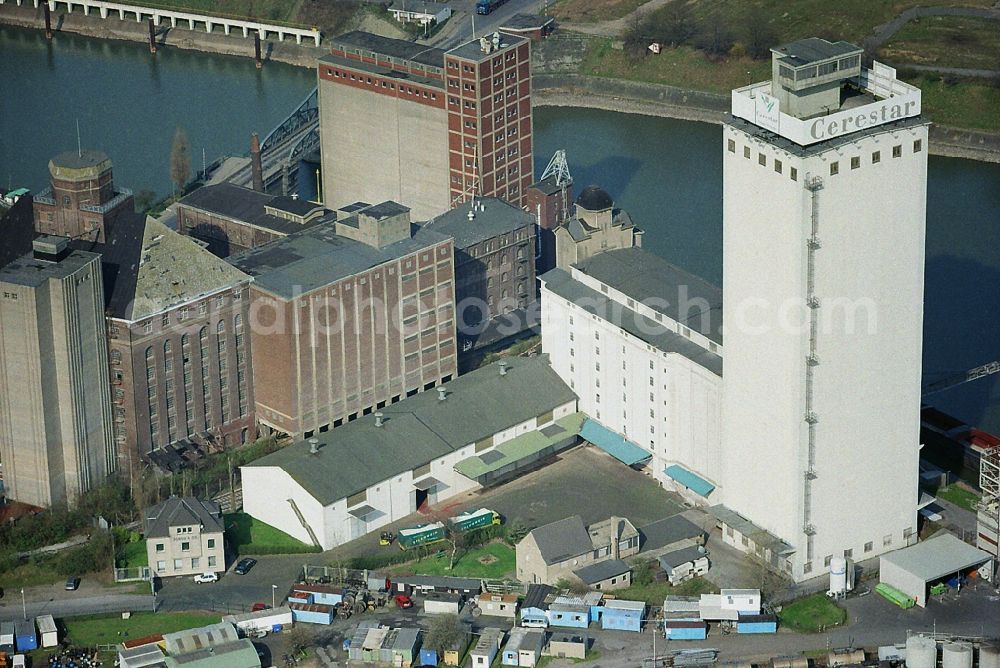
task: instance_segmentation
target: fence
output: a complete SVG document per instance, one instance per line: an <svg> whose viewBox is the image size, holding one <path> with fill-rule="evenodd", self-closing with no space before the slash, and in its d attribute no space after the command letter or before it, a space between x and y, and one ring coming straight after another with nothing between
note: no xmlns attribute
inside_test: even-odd
<svg viewBox="0 0 1000 668"><path fill-rule="evenodd" d="M495 594L509 594L526 595L527 591L527 585L519 582L507 580L497 580L485 579L483 581L485 591Z"/></svg>
<svg viewBox="0 0 1000 668"><path fill-rule="evenodd" d="M149 581L150 577L150 570L148 566L136 567L114 568L114 576L115 582Z"/></svg>

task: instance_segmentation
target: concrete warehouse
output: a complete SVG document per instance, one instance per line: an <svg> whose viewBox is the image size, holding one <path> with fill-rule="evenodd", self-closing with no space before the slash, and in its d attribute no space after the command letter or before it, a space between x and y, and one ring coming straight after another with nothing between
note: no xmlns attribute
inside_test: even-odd
<svg viewBox="0 0 1000 668"><path fill-rule="evenodd" d="M403 518L428 504L435 504L479 486L477 479L458 472L469 459L477 463L471 476L487 465L509 463L515 468L519 459L531 462L536 451L551 447L565 447L574 443L582 419L576 415L576 396L551 369L545 356L530 358L514 358L477 369L437 388L437 392L422 392L331 431L319 434L311 441L300 441L241 468L245 511L259 520L277 527L299 539L328 549ZM511 445L515 454L502 450Z"/></svg>
<svg viewBox="0 0 1000 668"><path fill-rule="evenodd" d="M318 76L323 200L330 209L360 200L377 202L389 197L412 208L415 219L426 220L477 195L498 197L521 207L533 177L530 40L524 37L498 33L473 40L447 51L355 30L332 39L329 54L318 61Z"/></svg>

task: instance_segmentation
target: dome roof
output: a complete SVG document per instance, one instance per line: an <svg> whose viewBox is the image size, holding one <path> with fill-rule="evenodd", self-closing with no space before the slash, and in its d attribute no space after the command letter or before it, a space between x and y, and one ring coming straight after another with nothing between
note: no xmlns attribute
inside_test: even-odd
<svg viewBox="0 0 1000 668"><path fill-rule="evenodd" d="M603 211L613 207L614 201L606 191L600 187L595 185L590 185L584 188L576 200L577 205L589 211Z"/></svg>

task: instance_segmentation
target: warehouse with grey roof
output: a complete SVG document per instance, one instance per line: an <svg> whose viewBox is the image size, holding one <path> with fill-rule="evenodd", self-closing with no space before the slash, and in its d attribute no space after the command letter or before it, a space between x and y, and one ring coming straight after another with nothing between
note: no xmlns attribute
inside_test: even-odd
<svg viewBox="0 0 1000 668"><path fill-rule="evenodd" d="M513 358L477 369L430 391L416 394L338 428L298 442L241 468L245 511L262 522L279 527L299 539L329 549L403 518L427 504L435 504L480 486L475 474L492 452L516 469L518 461L535 462L536 450L551 446L550 439L539 432L557 425L566 445L574 443L583 419L576 412L576 396L551 369L545 356L530 358ZM463 474L462 470L473 472L473 478Z"/></svg>

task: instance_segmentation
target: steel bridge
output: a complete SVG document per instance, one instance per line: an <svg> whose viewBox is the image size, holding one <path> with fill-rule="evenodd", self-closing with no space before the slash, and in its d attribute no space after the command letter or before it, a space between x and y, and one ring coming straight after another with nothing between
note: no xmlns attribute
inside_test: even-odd
<svg viewBox="0 0 1000 668"><path fill-rule="evenodd" d="M319 150L319 124L318 91L315 87L289 116L270 132L261 143L261 161L265 191L272 192L280 187L281 194L286 195L297 192L299 180L298 175L300 160L311 153ZM252 171L249 163L229 177L229 182L246 187L252 187Z"/></svg>

